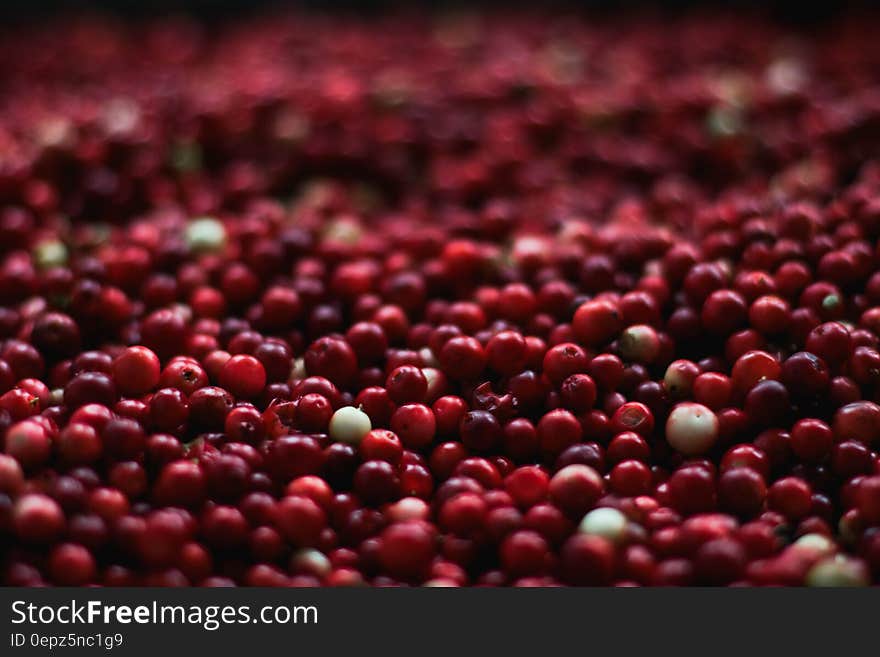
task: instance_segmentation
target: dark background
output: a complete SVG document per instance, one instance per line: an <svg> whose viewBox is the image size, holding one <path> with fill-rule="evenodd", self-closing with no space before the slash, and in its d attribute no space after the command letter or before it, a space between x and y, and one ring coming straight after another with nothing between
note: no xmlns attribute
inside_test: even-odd
<svg viewBox="0 0 880 657"><path fill-rule="evenodd" d="M815 1L803 0L725 0L712 2L688 0L582 0L578 2L559 0L543 0L536 2L485 0L431 2L423 0L307 0L292 1L274 0L6 0L0 3L0 16L7 18L37 19L48 16L80 14L87 11L96 11L132 17L158 15L165 13L184 13L203 18L226 17L257 12L268 9L301 8L317 11L342 11L368 15L396 9L420 9L493 7L500 10L509 8L528 9L532 7L544 12L554 8L581 9L591 12L609 12L624 9L635 9L674 14L688 11L724 8L739 10L744 9L766 13L779 20L795 22L821 21L851 10L869 9L878 4L869 0Z"/></svg>

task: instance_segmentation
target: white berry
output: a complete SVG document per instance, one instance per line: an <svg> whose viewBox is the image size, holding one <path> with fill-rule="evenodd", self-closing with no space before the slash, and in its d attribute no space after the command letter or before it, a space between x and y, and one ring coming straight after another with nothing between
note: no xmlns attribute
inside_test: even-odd
<svg viewBox="0 0 880 657"><path fill-rule="evenodd" d="M588 512L581 521L578 530L581 533L599 536L614 542L618 542L623 538L628 522L627 518L623 513L616 509L608 507L601 507Z"/></svg>
<svg viewBox="0 0 880 657"><path fill-rule="evenodd" d="M716 415L707 407L696 403L687 402L676 405L670 414L666 423L666 438L669 444L680 453L690 456L699 455L706 452L713 446L717 439L719 430L719 423Z"/></svg>
<svg viewBox="0 0 880 657"><path fill-rule="evenodd" d="M798 538L791 546L795 548L800 548L827 554L833 553L836 547L834 542L826 536L818 533L809 533Z"/></svg>
<svg viewBox="0 0 880 657"><path fill-rule="evenodd" d="M334 412L329 424L329 433L333 440L357 445L372 428L369 416L359 409L351 406L345 406Z"/></svg>
<svg viewBox="0 0 880 657"><path fill-rule="evenodd" d="M328 575L332 570L332 566L330 561L323 553L316 549L310 548L304 548L295 552L290 561L292 567L295 571L302 572L307 572L320 577Z"/></svg>
<svg viewBox="0 0 880 657"><path fill-rule="evenodd" d="M824 558L813 566L808 573L805 580L807 585L813 587L853 587L868 586L871 581L865 565L861 560L841 555Z"/></svg>
<svg viewBox="0 0 880 657"><path fill-rule="evenodd" d="M186 242L191 250L197 252L207 252L216 251L220 249L225 245L227 236L224 224L219 220L209 217L204 217L193 220L186 226L185 236Z"/></svg>

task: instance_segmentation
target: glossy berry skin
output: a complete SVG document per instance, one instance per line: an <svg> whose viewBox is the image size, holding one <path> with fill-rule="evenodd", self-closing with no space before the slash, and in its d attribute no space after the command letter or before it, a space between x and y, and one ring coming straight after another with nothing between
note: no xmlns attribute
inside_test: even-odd
<svg viewBox="0 0 880 657"><path fill-rule="evenodd" d="M681 359L669 364L664 375L663 383L665 391L674 399L685 398L693 393L695 383L701 372L699 366L689 360Z"/></svg>
<svg viewBox="0 0 880 657"><path fill-rule="evenodd" d="M475 410L465 414L460 421L459 430L462 443L467 447L476 451L488 451L500 442L502 433L500 424L496 417L487 411Z"/></svg>
<svg viewBox="0 0 880 657"><path fill-rule="evenodd" d="M399 495L400 480L393 466L385 461L377 460L371 460L363 463L357 470L354 477L354 490L366 503L376 505L392 501Z"/></svg>
<svg viewBox="0 0 880 657"><path fill-rule="evenodd" d="M570 465L559 470L550 480L548 490L550 500L558 507L573 517L581 516L592 507L601 496L604 491L604 483L600 475L592 468L586 465Z"/></svg>
<svg viewBox="0 0 880 657"><path fill-rule="evenodd" d="M417 15L315 18L291 9L290 15L226 26L159 17L147 26L89 16L16 24L0 62L5 102L0 118L0 586L860 586L880 584L880 170L877 160L876 40L863 16L845 11L804 31L754 14L731 18L711 9L678 22L639 16L636 30L616 29L612 48L604 22L546 20L540 11L436 22Z"/></svg>
<svg viewBox="0 0 880 657"><path fill-rule="evenodd" d="M564 343L555 346L548 350L543 360L543 370L545 374L554 384L559 385L570 375L586 371L589 360L585 351L577 345L572 343Z"/></svg>
<svg viewBox="0 0 880 657"><path fill-rule="evenodd" d="M83 465L95 462L99 459L103 451L103 447L99 432L90 425L82 423L71 423L61 431L55 444L56 449L64 462L75 465Z"/></svg>
<svg viewBox="0 0 880 657"><path fill-rule="evenodd" d="M523 370L526 363L527 351L527 343L521 334L515 331L501 331L493 336L486 345L486 349L489 367L500 374L509 375L515 374Z"/></svg>
<svg viewBox="0 0 880 657"><path fill-rule="evenodd" d="M226 361L220 373L220 382L227 390L237 397L250 398L256 396L266 385L266 372L262 363L251 355L235 355Z"/></svg>
<svg viewBox="0 0 880 657"><path fill-rule="evenodd" d="M880 406L871 402L863 401L848 404L838 409L834 416L832 425L835 441L856 440L867 445L873 445L880 437L880 427L877 423L880 419Z"/></svg>
<svg viewBox="0 0 880 657"><path fill-rule="evenodd" d="M280 500L274 511L274 522L280 533L295 545L302 547L307 547L317 544L321 530L326 526L326 517L324 511L315 502L308 498L299 496L288 496Z"/></svg>
<svg viewBox="0 0 880 657"><path fill-rule="evenodd" d="M45 463L50 457L52 446L51 439L45 427L34 420L25 420L9 427L6 432L4 443L4 451L11 456L25 469L33 469Z"/></svg>
<svg viewBox="0 0 880 657"><path fill-rule="evenodd" d="M613 573L614 550L611 543L602 537L582 534L577 534L568 539L562 547L560 556L563 575L567 583L579 586L591 586L609 584Z"/></svg>
<svg viewBox="0 0 880 657"><path fill-rule="evenodd" d="M810 508L812 490L806 482L796 477L788 477L776 481L768 490L768 506L772 509L777 510L790 519L797 520L806 516Z"/></svg>
<svg viewBox="0 0 880 657"><path fill-rule="evenodd" d="M328 337L324 337L312 343L306 351L304 357L304 365L309 375L325 377L334 384L343 387L349 385L355 377L357 370L357 358L353 349L345 340Z"/></svg>
<svg viewBox="0 0 880 657"><path fill-rule="evenodd" d="M618 348L622 357L626 361L650 364L658 357L661 347L660 340L655 330L650 326L640 324L627 327L621 334L618 340Z"/></svg>
<svg viewBox="0 0 880 657"><path fill-rule="evenodd" d="M645 405L638 402L626 402L617 409L611 419L611 428L616 432L631 431L643 436L648 436L653 432L654 426L654 417L650 410Z"/></svg>
<svg viewBox="0 0 880 657"><path fill-rule="evenodd" d="M791 394L799 398L811 398L821 395L827 390L830 383L830 374L827 364L818 356L809 351L794 353L782 363L781 379Z"/></svg>
<svg viewBox="0 0 880 657"><path fill-rule="evenodd" d="M436 549L435 544L436 538L431 527L425 523L415 520L412 520L393 524L384 530L381 536L378 559L393 576L408 579L422 575L426 572L435 553Z"/></svg>
<svg viewBox="0 0 880 657"><path fill-rule="evenodd" d="M113 377L116 384L121 393L130 396L138 396L148 392L158 385L160 376L160 362L158 356L147 347L134 346L127 349L114 359L112 369Z"/></svg>
<svg viewBox="0 0 880 657"><path fill-rule="evenodd" d="M761 475L750 468L739 467L727 470L720 477L718 483L718 492L720 508L741 517L752 517L759 513L763 508L767 493L766 483Z"/></svg>
<svg viewBox="0 0 880 657"><path fill-rule="evenodd" d="M604 300L595 300L586 303L579 307L575 313L572 322L572 330L576 338L581 342L589 346L598 347L610 341L624 328L622 316L615 304Z"/></svg>
<svg viewBox="0 0 880 657"><path fill-rule="evenodd" d="M22 541L28 543L49 543L61 535L65 527L65 516L60 506L53 500L45 495L33 493L23 495L17 499L12 509L12 528L15 535Z"/></svg>
<svg viewBox="0 0 880 657"><path fill-rule="evenodd" d="M653 476L649 467L640 461L633 459L629 459L620 462L612 468L609 474L609 482L610 488L615 494L627 497L632 497L649 493L653 482Z"/></svg>
<svg viewBox="0 0 880 657"><path fill-rule="evenodd" d="M409 448L424 448L432 442L437 429L435 417L430 408L422 404L407 404L396 409L391 417L390 424L391 428L400 438L403 445Z"/></svg>
<svg viewBox="0 0 880 657"><path fill-rule="evenodd" d="M503 542L500 549L501 562L505 570L514 576L535 575L543 573L546 568L546 564L549 547L545 539L537 532L526 530L511 533Z"/></svg>
<svg viewBox="0 0 880 657"><path fill-rule="evenodd" d="M49 558L49 572L57 584L67 586L84 586L92 581L96 573L96 565L93 556L84 546L73 543L64 543L55 548Z"/></svg>
<svg viewBox="0 0 880 657"><path fill-rule="evenodd" d="M834 441L834 437L832 429L822 421L808 418L800 420L791 428L791 447L796 456L808 462L815 462L822 461L830 454Z"/></svg>
<svg viewBox="0 0 880 657"><path fill-rule="evenodd" d="M832 366L838 365L848 358L851 348L851 337L847 328L838 322L828 322L813 329L807 337L805 345L807 351L814 353Z"/></svg>
<svg viewBox="0 0 880 657"><path fill-rule="evenodd" d="M574 413L582 413L587 411L594 406L597 396L597 389L593 379L586 374L572 374L560 383L560 399L562 403L566 408Z"/></svg>
<svg viewBox="0 0 880 657"><path fill-rule="evenodd" d="M385 386L392 401L399 405L410 403L423 402L428 389L428 382L422 370L410 365L404 365L395 369L388 375Z"/></svg>
<svg viewBox="0 0 880 657"><path fill-rule="evenodd" d="M681 513L688 515L712 510L716 503L716 489L713 474L704 468L696 466L686 466L674 472L668 480L668 489L671 505Z"/></svg>
<svg viewBox="0 0 880 657"><path fill-rule="evenodd" d="M550 479L544 470L536 466L523 466L515 470L504 479L504 487L519 507L527 508L543 500L548 492Z"/></svg>
<svg viewBox="0 0 880 657"><path fill-rule="evenodd" d="M699 404L691 403L683 403L676 406L669 415L666 425L666 439L672 447L683 454L690 456L706 453L718 439L719 425L716 415L708 408Z"/></svg>
<svg viewBox="0 0 880 657"><path fill-rule="evenodd" d="M880 479L876 476L864 478L859 484L856 495L857 507L861 515L866 522L873 525L880 522Z"/></svg>
<svg viewBox="0 0 880 657"><path fill-rule="evenodd" d="M781 377L782 368L778 361L769 353L759 350L752 350L739 357L731 370L731 378L734 390L741 394L746 394L756 385L762 381L769 380L777 380Z"/></svg>
<svg viewBox="0 0 880 657"><path fill-rule="evenodd" d="M557 409L546 414L539 422L536 429L541 450L546 454L553 455L558 455L570 446L580 441L583 434L582 428L576 417L568 411L561 409Z"/></svg>
<svg viewBox="0 0 880 657"><path fill-rule="evenodd" d="M488 358L482 345L474 338L467 336L456 336L447 341L441 350L438 358L441 366L446 375L455 380L472 380L478 377L488 363Z"/></svg>
<svg viewBox="0 0 880 657"><path fill-rule="evenodd" d="M350 406L341 408L334 412L329 421L329 434L335 440L353 444L359 444L370 431L372 426L368 415L360 410ZM305 397L300 400L301 405Z"/></svg>

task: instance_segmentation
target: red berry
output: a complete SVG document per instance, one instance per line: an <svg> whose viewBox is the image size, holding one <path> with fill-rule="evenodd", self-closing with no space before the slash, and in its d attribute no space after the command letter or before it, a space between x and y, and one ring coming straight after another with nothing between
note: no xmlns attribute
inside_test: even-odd
<svg viewBox="0 0 880 657"><path fill-rule="evenodd" d="M327 520L324 512L318 504L307 497L293 495L282 498L275 507L274 514L274 522L277 529L285 538L298 547L309 547L317 544L321 532L326 526Z"/></svg>
<svg viewBox="0 0 880 657"><path fill-rule="evenodd" d="M160 362L155 353L146 347L134 346L127 349L114 359L112 369L114 380L119 391L126 395L135 396L145 394L158 385L160 376Z"/></svg>

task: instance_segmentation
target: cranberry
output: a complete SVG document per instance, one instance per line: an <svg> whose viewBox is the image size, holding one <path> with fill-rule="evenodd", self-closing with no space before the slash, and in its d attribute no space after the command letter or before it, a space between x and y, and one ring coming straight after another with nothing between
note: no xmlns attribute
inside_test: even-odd
<svg viewBox="0 0 880 657"><path fill-rule="evenodd" d="M10 427L6 432L4 446L4 451L16 460L23 468L32 470L44 464L49 459L52 448L51 436L44 426L34 420L25 420Z"/></svg>
<svg viewBox="0 0 880 657"><path fill-rule="evenodd" d="M253 398L266 386L267 376L264 366L258 359L248 355L235 355L227 360L220 372L220 383L233 395L244 398Z"/></svg>
<svg viewBox="0 0 880 657"><path fill-rule="evenodd" d="M612 340L623 328L623 319L616 305L609 301L597 299L581 305L576 311L572 320L572 330L576 339L590 346L598 347Z"/></svg>
<svg viewBox="0 0 880 657"><path fill-rule="evenodd" d="M559 385L572 374L585 372L589 363L589 360L585 351L577 345L572 343L561 343L548 350L543 360L543 372L554 384Z"/></svg>
<svg viewBox="0 0 880 657"><path fill-rule="evenodd" d="M801 479L794 477L788 477L777 480L768 490L768 504L770 508L778 511L793 520L797 520L807 515L810 509L812 491L809 485Z"/></svg>
<svg viewBox="0 0 880 657"><path fill-rule="evenodd" d="M159 383L160 373L160 362L155 353L145 347L134 346L127 349L114 359L112 369L114 381L122 394L133 396L142 395L151 390Z"/></svg>
<svg viewBox="0 0 880 657"><path fill-rule="evenodd" d="M828 322L813 329L807 337L805 345L807 351L814 353L832 366L839 365L848 358L851 348L851 337L847 328L839 322Z"/></svg>
<svg viewBox="0 0 880 657"><path fill-rule="evenodd" d="M576 534L567 540L562 547L560 557L563 576L567 583L575 585L597 585L608 584L613 576L614 560L614 549L612 544L602 537L583 534Z"/></svg>
<svg viewBox="0 0 880 657"><path fill-rule="evenodd" d="M723 335L729 335L738 328L746 321L748 312L747 304L741 295L734 291L721 288L710 293L703 303L701 317L704 327L711 332Z"/></svg>
<svg viewBox="0 0 880 657"><path fill-rule="evenodd" d="M794 34L757 16L734 21L710 14L684 26L648 17L637 34L621 33L616 49L601 48L603 26L572 22L561 53L545 21L491 15L467 28L470 49L412 16L344 22L345 43L325 47L338 22L305 20L252 21L234 34L215 29L209 49L191 37L204 26L161 19L144 30L87 17L73 28L20 26L0 67L9 98L27 98L26 109L0 115L4 157L0 182L0 533L6 539L2 583L16 585L298 586L866 585L880 576L880 405L880 166L870 160L876 99L871 92L869 30L846 30L845 44L827 57L828 28L819 25L809 76L802 75L802 52L763 62ZM310 55L295 70L277 65L291 42ZM419 42L415 57L399 58L390 85L382 52L410 51ZM709 80L705 72L729 68L734 57L737 84ZM516 52L515 85L500 60ZM160 57L136 57L143 36ZM278 198L298 184L290 208Z"/></svg>
<svg viewBox="0 0 880 657"><path fill-rule="evenodd" d="M12 510L12 527L16 536L22 541L34 543L49 543L60 536L65 528L65 518L61 507L51 498L41 494L29 493L17 498Z"/></svg>
<svg viewBox="0 0 880 657"><path fill-rule="evenodd" d="M83 586L92 581L96 573L96 565L92 554L83 546L72 543L64 543L54 548L49 558L49 571L54 581L62 586Z"/></svg>
<svg viewBox="0 0 880 657"><path fill-rule="evenodd" d="M518 576L540 574L544 572L547 566L547 559L549 552L549 546L543 537L536 532L528 530L512 532L502 543L500 549L501 563L505 571L514 576Z"/></svg>
<svg viewBox="0 0 880 657"><path fill-rule="evenodd" d="M781 379L791 394L796 397L803 398L815 397L825 392L828 388L830 381L830 376L828 368L824 361L813 353L807 352L798 352L793 354L782 363Z"/></svg>
<svg viewBox="0 0 880 657"><path fill-rule="evenodd" d="M309 375L325 377L334 384L346 388L355 378L357 371L357 360L354 350L345 340L329 337L324 337L311 344L306 351L304 357L305 368Z"/></svg>
<svg viewBox="0 0 880 657"><path fill-rule="evenodd" d="M434 414L429 407L420 404L407 404L395 410L391 418L391 428L400 438L405 447L418 449L425 447L432 442L437 429Z"/></svg>
<svg viewBox="0 0 880 657"><path fill-rule="evenodd" d="M755 385L746 396L744 410L750 421L760 426L777 426L784 424L790 411L790 399L787 389L780 382L773 380L764 380Z"/></svg>
<svg viewBox="0 0 880 657"><path fill-rule="evenodd" d="M365 502L376 505L390 501L399 495L400 484L399 477L392 465L385 461L379 460L371 460L363 463L357 470L354 477L354 490Z"/></svg>
<svg viewBox="0 0 880 657"><path fill-rule="evenodd" d="M649 493L653 480L653 476L649 467L640 461L633 459L627 459L614 466L609 474L609 481L612 491L621 496L630 497Z"/></svg>
<svg viewBox="0 0 880 657"><path fill-rule="evenodd" d="M633 325L623 331L618 340L618 350L625 361L637 362L647 364L653 363L660 356L661 342L657 333L651 326L643 325Z"/></svg>
<svg viewBox="0 0 880 657"><path fill-rule="evenodd" d="M453 396L443 396L436 400L432 406L432 410L436 427L437 433L443 436L449 436L457 431L462 418L468 409L466 403L461 397Z"/></svg>
<svg viewBox="0 0 880 657"><path fill-rule="evenodd" d="M493 414L486 411L477 410L466 413L462 418L460 424L460 434L462 443L467 447L479 451L487 451L493 448L500 442L502 432L500 424Z"/></svg>
<svg viewBox="0 0 880 657"><path fill-rule="evenodd" d="M689 514L707 511L713 509L715 505L716 489L712 473L701 467L695 466L686 466L675 471L669 479L668 485L671 504L682 513Z"/></svg>
<svg viewBox="0 0 880 657"><path fill-rule="evenodd" d="M627 402L618 407L611 420L612 429L616 432L631 431L643 436L648 436L653 432L654 426L654 418L652 413L645 405L638 402Z"/></svg>
<svg viewBox="0 0 880 657"><path fill-rule="evenodd" d="M838 409L834 416L833 425L834 438L838 442L849 440L856 440L870 445L880 439L880 406L871 402L863 401L849 404Z"/></svg>
<svg viewBox="0 0 880 657"><path fill-rule="evenodd" d="M88 404L101 404L109 407L113 405L116 400L117 392L113 381L108 375L98 372L82 372L69 381L64 388L64 404L73 410Z"/></svg>
<svg viewBox="0 0 880 657"><path fill-rule="evenodd" d="M580 517L595 504L604 492L604 485L601 477L594 469L587 465L575 464L560 469L550 480L548 489L550 500L565 512L574 517Z"/></svg>
<svg viewBox="0 0 880 657"><path fill-rule="evenodd" d="M706 583L714 585L726 585L738 580L744 573L747 561L747 555L740 543L733 539L727 538L719 538L705 542L699 549L694 560L694 566L697 577Z"/></svg>
<svg viewBox="0 0 880 657"><path fill-rule="evenodd" d="M563 381L560 386L560 397L563 404L567 409L575 413L582 413L589 410L596 401L597 393L596 386L592 378L585 374L572 374Z"/></svg>
<svg viewBox="0 0 880 657"><path fill-rule="evenodd" d="M203 501L206 493L206 486L205 477L198 465L188 461L175 461L163 467L154 486L153 493L158 503L182 506L195 506Z"/></svg>
<svg viewBox="0 0 880 657"><path fill-rule="evenodd" d="M632 459L647 461L650 455L650 447L643 437L631 431L625 431L616 435L609 444L606 453L607 460L611 463L615 464L623 460Z"/></svg>
<svg viewBox="0 0 880 657"><path fill-rule="evenodd" d="M397 435L391 431L382 429L374 429L367 433L363 438L359 446L359 452L364 460L384 460L394 465L398 465L402 457L403 448L400 440Z"/></svg>
<svg viewBox="0 0 880 657"><path fill-rule="evenodd" d="M438 356L441 367L446 375L453 379L464 380L473 380L481 374L488 362L488 358L482 345L474 338L466 336L456 336L447 341L442 348Z"/></svg>
<svg viewBox="0 0 880 657"><path fill-rule="evenodd" d="M763 509L767 493L767 488L762 475L749 467L734 467L725 471L720 477L718 483L718 495L721 508L742 517L752 517Z"/></svg>
<svg viewBox="0 0 880 657"><path fill-rule="evenodd" d="M670 445L678 451L689 456L702 454L708 451L717 440L719 432L719 422L715 414L708 408L699 404L686 402L676 406L669 415L666 425L666 438Z"/></svg>
<svg viewBox="0 0 880 657"><path fill-rule="evenodd" d="M189 398L189 418L191 425L203 431L222 430L224 426L227 414L231 411L233 403L231 395L220 387L206 386L195 391Z"/></svg>
<svg viewBox="0 0 880 657"><path fill-rule="evenodd" d="M583 433L582 427L575 416L567 410L556 409L544 415L538 423L537 428L538 439L541 451L548 455L557 456L568 447L580 441Z"/></svg>
<svg viewBox="0 0 880 657"><path fill-rule="evenodd" d="M526 363L527 348L526 341L520 333L508 330L499 332L490 339L486 346L486 350L489 367L502 375L513 375L523 370Z"/></svg>
<svg viewBox="0 0 880 657"><path fill-rule="evenodd" d="M545 499L549 489L550 478L544 470L537 466L523 466L515 470L504 479L504 488L521 508L527 508Z"/></svg>
<svg viewBox="0 0 880 657"><path fill-rule="evenodd" d="M773 295L766 295L755 299L749 308L748 315L750 324L757 330L766 335L772 335L784 333L790 325L791 319L791 309L789 303L781 297Z"/></svg>
<svg viewBox="0 0 880 657"><path fill-rule="evenodd" d="M781 365L773 356L766 352L758 350L754 350L746 353L738 358L731 371L731 378L734 389L744 394L751 390L755 385L765 380L778 380L782 372Z"/></svg>
<svg viewBox="0 0 880 657"><path fill-rule="evenodd" d="M429 567L436 551L436 540L435 535L430 526L418 520L412 520L393 524L384 530L380 538L379 559L384 568L393 576L408 579L423 576Z"/></svg>
<svg viewBox="0 0 880 657"><path fill-rule="evenodd" d="M18 460L11 456L4 454L0 456L0 492L11 495L16 493L22 489L25 481L24 474Z"/></svg>
<svg viewBox="0 0 880 657"><path fill-rule="evenodd" d="M324 461L324 456L320 444L313 437L302 435L290 435L280 437L272 441L268 448L268 463L274 478L286 481L294 477L316 473L321 467Z"/></svg>
<svg viewBox="0 0 880 657"><path fill-rule="evenodd" d="M329 401L322 395L315 393L309 393L299 398L295 405L294 423L300 429L307 432L317 432L326 431L334 413L333 409ZM226 418L229 423L229 418L235 410Z"/></svg>
<svg viewBox="0 0 880 657"><path fill-rule="evenodd" d="M326 525L327 520L324 512L319 505L307 497L297 496L287 496L280 500L274 510L274 519L276 528L284 537L296 546L305 547L317 544L320 533Z"/></svg>
<svg viewBox="0 0 880 657"><path fill-rule="evenodd" d="M397 404L405 404L423 401L428 389L428 382L422 370L410 365L403 365L393 370L388 376L385 386L392 401Z"/></svg>
<svg viewBox="0 0 880 657"><path fill-rule="evenodd" d="M802 460L814 462L824 460L830 453L834 440L834 435L831 428L820 420L807 418L799 421L792 427L790 443L792 451Z"/></svg>
<svg viewBox="0 0 880 657"><path fill-rule="evenodd" d="M388 425L395 406L384 388L376 386L370 386L360 391L354 401L354 405L359 408L368 415L373 426L379 426Z"/></svg>
<svg viewBox="0 0 880 657"><path fill-rule="evenodd" d="M708 407L714 410L718 410L724 407L729 403L732 392L732 380L723 374L714 372L707 372L698 375L694 381L693 390L694 399L699 403Z"/></svg>

